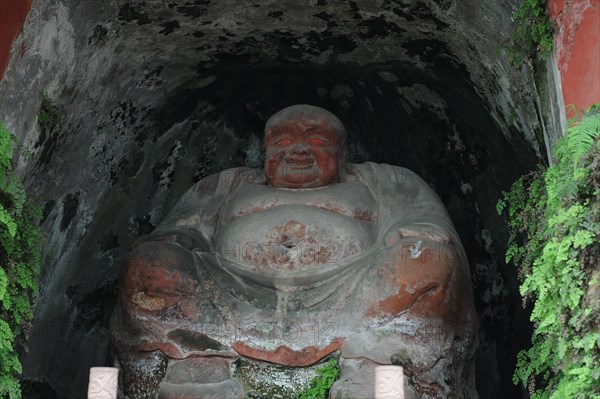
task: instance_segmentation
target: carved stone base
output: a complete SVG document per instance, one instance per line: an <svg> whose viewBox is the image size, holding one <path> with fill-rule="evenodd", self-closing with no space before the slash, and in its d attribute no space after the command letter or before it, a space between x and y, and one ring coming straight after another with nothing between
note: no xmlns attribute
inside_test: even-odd
<svg viewBox="0 0 600 399"><path fill-rule="evenodd" d="M207 399L213 398L217 399L241 399L245 397L243 386L239 380L232 378L231 373L231 366L232 360L228 359L211 357L202 357L200 358L193 358L177 361L172 361L167 371L165 381L160 385L160 389L158 395L158 399L196 399L200 398Z"/></svg>
<svg viewBox="0 0 600 399"><path fill-rule="evenodd" d="M332 386L330 393L330 398L335 399L367 398L371 398L375 396L375 368L379 364L366 359L344 359L342 358L340 362L340 379ZM405 399L417 399L416 392L409 382L407 378L404 378L404 385Z"/></svg>
<svg viewBox="0 0 600 399"><path fill-rule="evenodd" d="M280 398L294 398L298 396L298 393L309 387L310 383L313 378L318 376L316 370L324 365L330 358L326 358L313 365L305 367L291 367L278 365L250 359L242 358L235 363L236 368L234 374L242 383L248 398L259 398L263 399Z"/></svg>
<svg viewBox="0 0 600 399"><path fill-rule="evenodd" d="M120 386L119 399L155 399L158 388L165 375L168 361L166 357L156 350L155 352L141 353L133 355L129 354L120 355L121 381Z"/></svg>

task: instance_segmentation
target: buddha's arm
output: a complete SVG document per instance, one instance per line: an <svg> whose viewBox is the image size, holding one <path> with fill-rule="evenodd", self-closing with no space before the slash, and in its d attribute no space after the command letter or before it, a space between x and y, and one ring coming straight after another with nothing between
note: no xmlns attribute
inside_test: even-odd
<svg viewBox="0 0 600 399"><path fill-rule="evenodd" d="M446 320L454 318L457 309L455 296L468 290L469 274L464 251L447 212L438 197L420 177L405 169L388 165L370 165L377 180L377 191L380 203L380 246L383 250L384 258L383 264L392 269L394 277L388 280L390 284L379 291L386 294L384 298L377 307L385 313L398 314L410 308L413 313L424 315L436 315Z"/></svg>
<svg viewBox="0 0 600 399"><path fill-rule="evenodd" d="M206 245L206 242L201 235L199 235L197 231L190 229L182 229L181 228L168 231L157 231L141 237L134 241L131 245L132 250L144 245L159 242L167 242L176 243L188 250L192 250L202 248Z"/></svg>
<svg viewBox="0 0 600 399"><path fill-rule="evenodd" d="M161 225L152 233L142 237L132 244L132 249L122 264L120 274L120 294L121 306L130 314L134 314L160 311L187 296L192 295L196 285L194 250L202 250L208 246L208 238L201 228L206 218L212 219L212 214L207 213L207 207L212 206L215 191L219 181L219 175L213 175L202 180L186 192Z"/></svg>
<svg viewBox="0 0 600 399"><path fill-rule="evenodd" d="M164 220L151 234L141 237L132 244L132 249L153 242L167 242L176 243L188 250L204 250L208 248L208 243L211 237L212 230L210 223L213 219L220 199L214 194L220 180L220 174L214 174L203 179L185 193Z"/></svg>
<svg viewBox="0 0 600 399"><path fill-rule="evenodd" d="M386 241L396 236L400 239L407 238L413 238L454 245L460 243L451 220L438 196L433 191L419 176L410 171L397 167L396 175L400 177L390 183L389 192L393 192L394 188L397 190L395 194L401 197L404 201L398 202L396 206L392 206L387 223L384 227Z"/></svg>
<svg viewBox="0 0 600 399"><path fill-rule="evenodd" d="M430 222L417 222L407 225L398 225L390 227L385 238L387 243L396 239L413 238L448 244L454 242L449 232L438 224Z"/></svg>
<svg viewBox="0 0 600 399"><path fill-rule="evenodd" d="M393 282L396 288L389 288L388 295L378 304L378 308L389 314L399 314L408 310L412 314L427 318L434 317L453 323L467 323L472 312L468 300L471 292L469 273L465 255L460 242L453 239L450 231L438 233L439 226L429 226L417 225L417 227L412 226L392 228L387 236L384 247L387 255L384 264L389 264L394 272Z"/></svg>
<svg viewBox="0 0 600 399"><path fill-rule="evenodd" d="M389 240L393 241L406 238L415 238L444 243L450 243L458 241L451 221L442 203L430 187L416 174L408 169L386 164L368 163L359 165L351 165L349 171L371 189L374 196L379 200L379 236L382 244Z"/></svg>

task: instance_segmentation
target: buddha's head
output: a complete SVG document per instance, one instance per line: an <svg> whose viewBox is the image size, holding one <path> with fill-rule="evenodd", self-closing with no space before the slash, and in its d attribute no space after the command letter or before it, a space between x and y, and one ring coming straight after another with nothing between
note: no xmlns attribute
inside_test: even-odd
<svg viewBox="0 0 600 399"><path fill-rule="evenodd" d="M315 188L339 182L341 169L344 159L346 133L342 122L333 114L322 108L304 104L287 107L273 115L266 123L264 140L265 144L265 173L268 184L275 187L292 188Z"/></svg>

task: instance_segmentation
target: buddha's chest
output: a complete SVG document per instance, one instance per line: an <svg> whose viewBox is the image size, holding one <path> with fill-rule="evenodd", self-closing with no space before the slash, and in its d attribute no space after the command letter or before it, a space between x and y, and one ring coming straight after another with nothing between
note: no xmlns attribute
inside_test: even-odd
<svg viewBox="0 0 600 399"><path fill-rule="evenodd" d="M372 245L375 239L377 222L377 204L367 187L359 183L342 183L314 190L287 190L275 189L264 185L248 184L240 188L222 210L218 229L215 236L218 250L228 259L259 269L265 268L310 269L321 265L334 263L359 253Z"/></svg>

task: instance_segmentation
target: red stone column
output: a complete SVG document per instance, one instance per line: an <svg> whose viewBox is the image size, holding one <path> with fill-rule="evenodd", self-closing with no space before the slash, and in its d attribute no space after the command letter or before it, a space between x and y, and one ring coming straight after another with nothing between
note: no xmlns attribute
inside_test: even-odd
<svg viewBox="0 0 600 399"><path fill-rule="evenodd" d="M578 112L585 110L595 103L600 102L600 0L550 0L549 5L551 17L556 26L554 45L554 54L561 77L562 91L565 106L567 107L567 117L573 116L572 104Z"/></svg>
<svg viewBox="0 0 600 399"><path fill-rule="evenodd" d="M22 30L24 22L31 7L32 0L0 0L0 79L1 79L7 66L10 55L11 48L14 40Z"/></svg>

